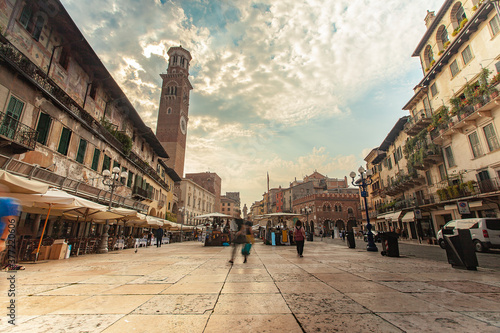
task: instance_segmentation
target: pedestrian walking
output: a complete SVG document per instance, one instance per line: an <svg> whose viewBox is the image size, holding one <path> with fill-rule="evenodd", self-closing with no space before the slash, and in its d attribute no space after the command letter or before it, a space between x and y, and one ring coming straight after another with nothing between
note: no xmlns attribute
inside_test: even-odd
<svg viewBox="0 0 500 333"><path fill-rule="evenodd" d="M254 243L254 238L252 230L252 223L248 221L245 223L246 241L246 242L242 250L242 253L244 257L244 263L248 262L247 261L247 257L251 254L250 253L251 248Z"/></svg>
<svg viewBox="0 0 500 333"><path fill-rule="evenodd" d="M320 228L319 234L320 232L320 236L322 242L323 240L323 232Z"/></svg>
<svg viewBox="0 0 500 333"><path fill-rule="evenodd" d="M306 237L304 228L302 226L302 222L299 220L297 220L294 230L294 240L296 244L298 256L303 257L303 253L305 238Z"/></svg>
<svg viewBox="0 0 500 333"><path fill-rule="evenodd" d="M152 245L151 243L152 237L152 233L150 230L147 235L147 246L151 246Z"/></svg>
<svg viewBox="0 0 500 333"><path fill-rule="evenodd" d="M342 235L342 240L345 241L346 231L344 230L343 229L341 233Z"/></svg>
<svg viewBox="0 0 500 333"><path fill-rule="evenodd" d="M235 258L236 252L240 245L245 244L246 242L246 228L241 219L235 219L234 221L237 226L238 230L234 235L232 242L233 250L232 248L231 258L229 261L229 263L233 264Z"/></svg>
<svg viewBox="0 0 500 333"><path fill-rule="evenodd" d="M162 228L158 228L156 231L155 238L156 236L156 245L157 247L161 247L162 241L162 239L164 235L164 230Z"/></svg>

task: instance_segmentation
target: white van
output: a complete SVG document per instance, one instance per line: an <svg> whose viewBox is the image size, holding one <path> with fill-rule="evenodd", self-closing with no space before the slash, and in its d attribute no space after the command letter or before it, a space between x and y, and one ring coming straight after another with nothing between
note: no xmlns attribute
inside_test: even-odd
<svg viewBox="0 0 500 333"><path fill-rule="evenodd" d="M445 242L443 238L443 229L452 230L454 235L458 234L457 229L469 229L477 252L482 252L490 248L500 248L500 218L470 218L466 219L452 220L445 224L442 229L438 231L438 241L441 248L445 249Z"/></svg>

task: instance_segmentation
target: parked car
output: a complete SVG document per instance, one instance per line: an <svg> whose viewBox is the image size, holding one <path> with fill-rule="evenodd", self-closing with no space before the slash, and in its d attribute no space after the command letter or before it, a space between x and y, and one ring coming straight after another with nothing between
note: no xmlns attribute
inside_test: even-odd
<svg viewBox="0 0 500 333"><path fill-rule="evenodd" d="M440 247L444 249L446 245L443 235L443 229L451 230L454 235L458 234L457 229L469 229L477 252L483 252L491 248L500 248L500 218L471 218L469 219L462 219L449 221L439 230L437 236Z"/></svg>
<svg viewBox="0 0 500 333"><path fill-rule="evenodd" d="M380 236L378 231L372 230L374 241L374 242L378 242L380 243L381 241ZM364 235L363 237L365 242L367 242L368 241L367 236L367 231L366 231L362 234Z"/></svg>

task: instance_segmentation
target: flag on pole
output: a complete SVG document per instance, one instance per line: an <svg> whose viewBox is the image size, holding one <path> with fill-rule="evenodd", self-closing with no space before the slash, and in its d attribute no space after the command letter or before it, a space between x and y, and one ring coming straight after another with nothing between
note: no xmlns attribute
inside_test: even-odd
<svg viewBox="0 0 500 333"><path fill-rule="evenodd" d="M269 172L267 172L267 192L269 192Z"/></svg>

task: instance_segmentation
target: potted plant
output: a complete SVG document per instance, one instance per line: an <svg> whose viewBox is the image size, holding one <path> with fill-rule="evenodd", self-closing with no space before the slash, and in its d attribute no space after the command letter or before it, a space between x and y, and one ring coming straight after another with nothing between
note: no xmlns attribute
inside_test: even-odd
<svg viewBox="0 0 500 333"><path fill-rule="evenodd" d="M437 193L441 201L443 201L447 199L447 193L446 189L439 189L438 188Z"/></svg>
<svg viewBox="0 0 500 333"><path fill-rule="evenodd" d="M460 25L459 29L461 30L465 25L468 21L468 20L469 19L465 18L460 22Z"/></svg>
<svg viewBox="0 0 500 333"><path fill-rule="evenodd" d="M498 73L494 76L493 77L491 81L490 82L490 86L492 86L492 87L496 85L500 82L500 72Z"/></svg>
<svg viewBox="0 0 500 333"><path fill-rule="evenodd" d="M450 45L450 41L446 41L443 45L444 49L445 49Z"/></svg>

